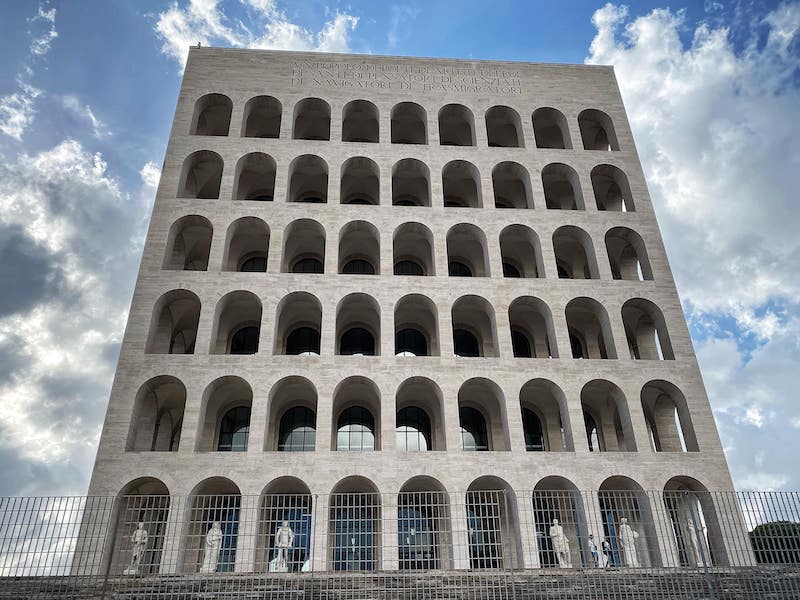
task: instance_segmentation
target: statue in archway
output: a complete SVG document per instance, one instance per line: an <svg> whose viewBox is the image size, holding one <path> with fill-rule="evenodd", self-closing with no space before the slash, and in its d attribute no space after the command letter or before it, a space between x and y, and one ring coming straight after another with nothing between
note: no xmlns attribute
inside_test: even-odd
<svg viewBox="0 0 800 600"><path fill-rule="evenodd" d="M558 519L553 519L551 527L549 529L549 533L555 554L560 568L571 568L572 564L570 550L569 541L564 532L563 528L559 523Z"/></svg>
<svg viewBox="0 0 800 600"><path fill-rule="evenodd" d="M148 533L144 526L144 522L139 522L131 537L132 547L131 557L129 566L122 572L126 575L136 575L144 557L148 540Z"/></svg>
<svg viewBox="0 0 800 600"><path fill-rule="evenodd" d="M199 573L212 573L216 572L221 548L222 538L222 533L219 521L214 521L205 538L205 551L202 565Z"/></svg>
<svg viewBox="0 0 800 600"><path fill-rule="evenodd" d="M631 567L640 567L635 541L639 536L638 532L631 528L626 517L620 518L619 535L619 545L623 555L625 565Z"/></svg>
<svg viewBox="0 0 800 600"><path fill-rule="evenodd" d="M283 520L281 524L276 531L275 538L276 556L270 566L275 572L288 572L288 562L287 555L293 544L295 535L287 520Z"/></svg>

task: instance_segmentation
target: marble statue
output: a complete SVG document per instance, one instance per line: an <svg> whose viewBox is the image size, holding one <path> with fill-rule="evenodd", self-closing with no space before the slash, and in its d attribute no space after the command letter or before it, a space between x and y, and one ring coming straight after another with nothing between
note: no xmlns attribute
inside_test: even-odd
<svg viewBox="0 0 800 600"><path fill-rule="evenodd" d="M148 533L144 526L144 522L139 522L131 537L132 545L132 549L130 563L123 573L126 575L134 575L138 574L138 569L144 557L145 552L148 540Z"/></svg>
<svg viewBox="0 0 800 600"><path fill-rule="evenodd" d="M205 538L205 551L200 573L212 573L216 572L222 540L222 532L220 526L220 522L214 521Z"/></svg>
<svg viewBox="0 0 800 600"><path fill-rule="evenodd" d="M563 528L559 523L558 519L553 519L551 527L549 529L549 533L558 562L559 568L572 568L569 541L564 532Z"/></svg>
<svg viewBox="0 0 800 600"><path fill-rule="evenodd" d="M640 536L637 532L631 528L626 517L620 518L619 535L619 544L623 553L625 565L629 567L640 567L635 541Z"/></svg>
<svg viewBox="0 0 800 600"><path fill-rule="evenodd" d="M287 520L283 520L281 524L276 531L275 538L276 556L274 560L274 572L288 572L288 567L287 558L288 550L292 547L295 537L295 535Z"/></svg>
<svg viewBox="0 0 800 600"><path fill-rule="evenodd" d="M603 567L614 566L613 554L612 549L610 542L608 538L604 538L602 542L603 563Z"/></svg>
<svg viewBox="0 0 800 600"><path fill-rule="evenodd" d="M592 533L589 533L588 538L588 546L590 554L592 558L594 568L598 568L600 565L600 561L598 548L595 540Z"/></svg>

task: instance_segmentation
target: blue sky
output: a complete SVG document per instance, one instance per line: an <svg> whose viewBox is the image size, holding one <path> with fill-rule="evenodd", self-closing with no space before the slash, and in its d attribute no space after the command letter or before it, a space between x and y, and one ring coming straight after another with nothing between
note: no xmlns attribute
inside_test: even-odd
<svg viewBox="0 0 800 600"><path fill-rule="evenodd" d="M703 373L736 484L743 489L800 489L800 409L794 377L800 370L800 248L797 175L800 162L800 2L638 2L628 5L591 2L510 2L407 1L395 3L258 0L98 1L6 3L0 9L0 210L0 494L84 493L88 482L188 45L198 41L209 45L487 59L614 64Z"/></svg>

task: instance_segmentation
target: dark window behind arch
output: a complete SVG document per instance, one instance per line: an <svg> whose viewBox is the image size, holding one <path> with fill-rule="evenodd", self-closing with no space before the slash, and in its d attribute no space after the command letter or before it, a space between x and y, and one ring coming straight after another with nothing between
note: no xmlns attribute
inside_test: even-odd
<svg viewBox="0 0 800 600"><path fill-rule="evenodd" d="M258 350L259 344L259 326L247 326L239 329L233 336L231 340L231 344L230 353L237 355L255 354Z"/></svg>
<svg viewBox="0 0 800 600"><path fill-rule="evenodd" d="M361 354L370 356L375 355L375 340L372 334L366 329L356 327L347 330L342 334L340 342L340 355L348 355Z"/></svg>
<svg viewBox="0 0 800 600"><path fill-rule="evenodd" d="M298 355L308 353L320 354L320 333L314 328L304 326L296 328L287 336L286 347L286 355Z"/></svg>
<svg viewBox="0 0 800 600"><path fill-rule="evenodd" d="M460 407L459 414L462 442L462 449L466 451L489 451L487 428L486 422L482 414L477 409L470 407Z"/></svg>
<svg viewBox="0 0 800 600"><path fill-rule="evenodd" d="M524 332L516 329L513 329L511 333L513 354L516 357L530 358L533 356L530 341Z"/></svg>
<svg viewBox="0 0 800 600"><path fill-rule="evenodd" d="M245 406L241 406L229 410L221 420L217 447L217 451L230 452L242 452L247 450L247 446L249 433L250 407Z"/></svg>
<svg viewBox="0 0 800 600"><path fill-rule="evenodd" d="M400 260L394 266L394 275L424 276L424 271L421 265L415 261L409 260Z"/></svg>
<svg viewBox="0 0 800 600"><path fill-rule="evenodd" d="M315 258L304 258L297 261L292 268L292 273L296 273L300 274L305 273L322 274L324 270L322 262Z"/></svg>
<svg viewBox="0 0 800 600"><path fill-rule="evenodd" d="M398 331L395 336L395 351L398 355L403 352L409 352L416 356L429 356L427 340L424 334L416 329L410 328L406 328Z"/></svg>
<svg viewBox="0 0 800 600"><path fill-rule="evenodd" d="M266 272L267 268L267 260L265 256L254 256L245 260L242 264L239 270L242 272Z"/></svg>
<svg viewBox="0 0 800 600"><path fill-rule="evenodd" d="M469 331L464 329L455 329L453 333L454 347L454 351L457 356L466 357L477 357L481 356L479 341L476 336Z"/></svg>
<svg viewBox="0 0 800 600"><path fill-rule="evenodd" d="M583 349L583 345L579 337L574 333L570 330L569 335L570 344L573 358L581 359L586 357Z"/></svg>
<svg viewBox="0 0 800 600"><path fill-rule="evenodd" d="M468 265L458 261L450 261L448 264L448 276L467 277L471 277L474 275Z"/></svg>
<svg viewBox="0 0 800 600"><path fill-rule="evenodd" d="M279 432L278 451L289 452L315 451L316 419L315 412L306 407L293 407L284 413L280 422Z"/></svg>
<svg viewBox="0 0 800 600"><path fill-rule="evenodd" d="M588 413L584 411L584 419L587 438L588 446L590 452L598 452L602 450L600 446L597 426L593 417Z"/></svg>
<svg viewBox="0 0 800 600"><path fill-rule="evenodd" d="M544 438L541 420L534 412L524 407L522 411L524 435L526 447L526 451L545 451Z"/></svg>
<svg viewBox="0 0 800 600"><path fill-rule="evenodd" d="M371 263L366 260L360 259L349 260L343 267L341 272L344 274L373 275L375 274L375 269Z"/></svg>
<svg viewBox="0 0 800 600"><path fill-rule="evenodd" d="M430 420L426 412L418 407L410 406L402 409L397 413L396 422L396 446L398 450L407 452L422 451L427 451L432 449L431 440L431 425Z"/></svg>
<svg viewBox="0 0 800 600"><path fill-rule="evenodd" d="M371 451L375 449L375 425L373 416L365 407L353 406L343 411L339 417L337 425L337 451Z"/></svg>
<svg viewBox="0 0 800 600"><path fill-rule="evenodd" d="M503 276L507 278L521 278L521 274L519 270L513 265L504 261L502 264L503 270Z"/></svg>

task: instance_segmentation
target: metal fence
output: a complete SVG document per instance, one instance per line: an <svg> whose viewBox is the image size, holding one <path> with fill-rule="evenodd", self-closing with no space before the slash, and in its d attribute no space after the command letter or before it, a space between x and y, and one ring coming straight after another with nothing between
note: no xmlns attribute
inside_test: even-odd
<svg viewBox="0 0 800 600"><path fill-rule="evenodd" d="M262 598L527 598L629 597L680 598L800 597L800 498L796 493L609 490L586 492L567 490L487 490L458 493L425 490L386 494L363 491L326 495L290 493L249 496L234 495L0 498L0 598L232 598L252 595Z"/></svg>

